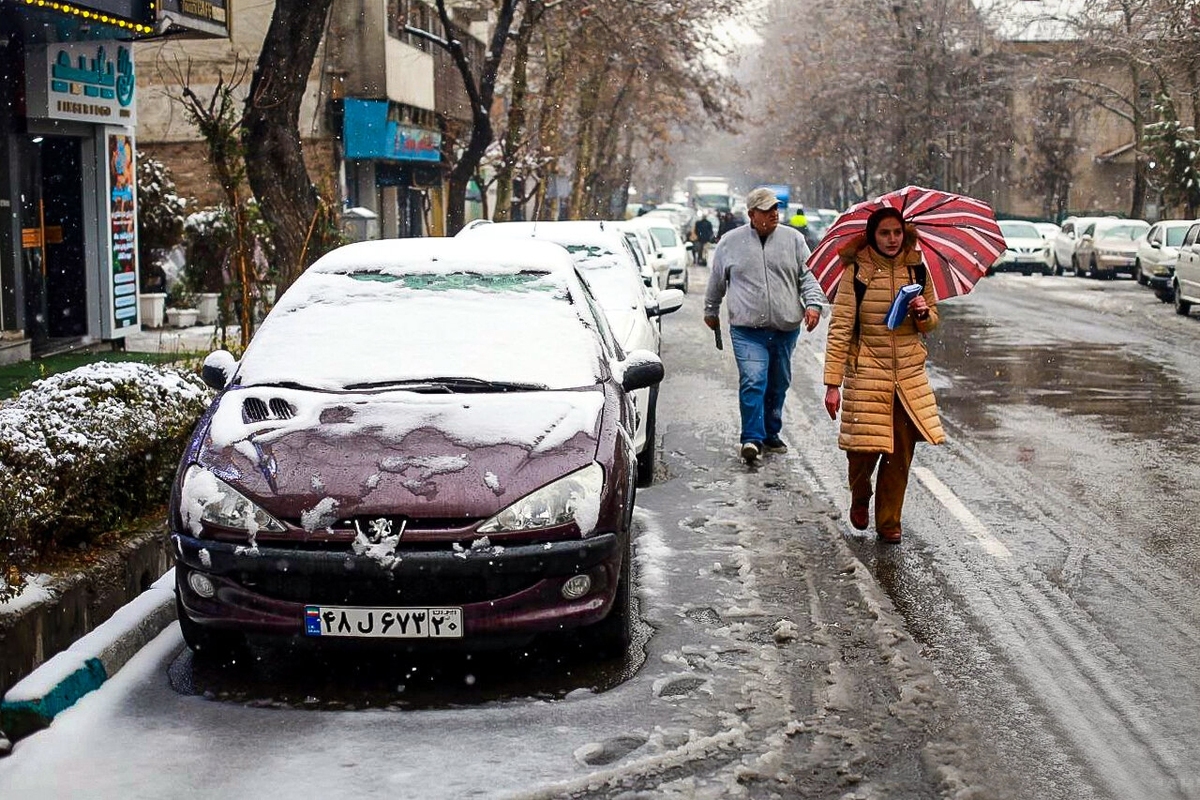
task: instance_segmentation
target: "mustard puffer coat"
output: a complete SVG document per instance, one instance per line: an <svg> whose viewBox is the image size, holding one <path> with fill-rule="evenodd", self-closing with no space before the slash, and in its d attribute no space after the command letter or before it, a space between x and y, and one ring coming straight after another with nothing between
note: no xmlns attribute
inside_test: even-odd
<svg viewBox="0 0 1200 800"><path fill-rule="evenodd" d="M910 282L910 269L921 262L914 229L907 228L904 249L894 259L887 259L874 252L860 235L839 253L845 265L836 294L826 347L824 383L829 386L844 386L838 445L842 450L891 453L893 449L893 402L898 396L925 441L941 445L945 437L925 368L927 351L921 335L938 326L936 298L930 281L926 280L923 294L931 310L927 319L918 322L909 314L894 331L887 328L884 319L899 288ZM855 333L856 299L853 283L856 273L867 286L858 312L860 329Z"/></svg>

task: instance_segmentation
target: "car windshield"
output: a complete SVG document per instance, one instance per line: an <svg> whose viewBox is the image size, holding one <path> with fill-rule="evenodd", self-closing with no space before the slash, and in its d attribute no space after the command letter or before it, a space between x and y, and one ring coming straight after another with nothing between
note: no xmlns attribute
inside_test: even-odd
<svg viewBox="0 0 1200 800"><path fill-rule="evenodd" d="M566 278L542 272L476 273L459 272L402 274L354 272L306 272L280 299L249 345L239 367L238 382L244 385L285 384L332 390L449 378L560 389L594 385L602 376L602 351L586 309L575 303Z"/></svg>
<svg viewBox="0 0 1200 800"><path fill-rule="evenodd" d="M1032 224L1023 222L1013 222L1005 221L998 224L1005 238L1041 238L1041 235L1036 228Z"/></svg>
<svg viewBox="0 0 1200 800"><path fill-rule="evenodd" d="M1144 234L1149 228L1148 224L1136 225L1138 224L1124 224L1105 227L1096 231L1096 237L1101 238L1123 240L1133 240Z"/></svg>
<svg viewBox="0 0 1200 800"><path fill-rule="evenodd" d="M664 227L654 227L650 229L652 234L661 247L673 247L678 245L678 237L673 229Z"/></svg>
<svg viewBox="0 0 1200 800"><path fill-rule="evenodd" d="M1179 227L1172 227L1164 229L1165 241L1166 245L1170 247L1177 247L1181 246L1189 226L1181 226Z"/></svg>

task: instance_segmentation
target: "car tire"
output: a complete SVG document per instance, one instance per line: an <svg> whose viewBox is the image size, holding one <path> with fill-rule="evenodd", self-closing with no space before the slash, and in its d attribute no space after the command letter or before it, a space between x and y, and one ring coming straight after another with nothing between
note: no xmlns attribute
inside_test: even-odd
<svg viewBox="0 0 1200 800"><path fill-rule="evenodd" d="M689 276L689 271L687 266L685 266L683 272L681 280L681 284L680 288L684 294L688 294Z"/></svg>
<svg viewBox="0 0 1200 800"><path fill-rule="evenodd" d="M645 448L636 456L637 468L637 479L636 484L640 489L652 485L656 460L656 411L658 392L658 387L654 386L650 388L645 435Z"/></svg>
<svg viewBox="0 0 1200 800"><path fill-rule="evenodd" d="M632 532L627 537L627 544L623 556L614 601L609 613L603 620L591 627L592 640L601 657L615 659L624 657L632 640L633 617L632 564Z"/></svg>
<svg viewBox="0 0 1200 800"><path fill-rule="evenodd" d="M1182 299L1178 285L1174 283L1173 302L1175 311L1178 315L1185 316L1189 314L1191 307L1191 303Z"/></svg>
<svg viewBox="0 0 1200 800"><path fill-rule="evenodd" d="M1138 284L1143 286L1148 285L1148 281L1142 271L1140 259L1135 259L1133 274L1133 277Z"/></svg>
<svg viewBox="0 0 1200 800"><path fill-rule="evenodd" d="M213 630L198 624L188 617L177 590L175 595L177 616L185 644L198 657L211 662L228 663L236 662L246 651L245 637L240 634L224 630Z"/></svg>
<svg viewBox="0 0 1200 800"><path fill-rule="evenodd" d="M1077 256L1072 256L1072 267L1073 273L1075 277L1083 277L1084 273L1080 267Z"/></svg>

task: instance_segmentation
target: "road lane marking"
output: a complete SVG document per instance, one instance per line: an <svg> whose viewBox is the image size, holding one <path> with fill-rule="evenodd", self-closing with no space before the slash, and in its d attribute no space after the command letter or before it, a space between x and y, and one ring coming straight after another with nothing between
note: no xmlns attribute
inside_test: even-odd
<svg viewBox="0 0 1200 800"><path fill-rule="evenodd" d="M963 525L967 532L975 538L986 552L997 558L1011 561L1012 553L1004 544L991 534L981 521L971 513L952 491L927 468L915 466L912 471L921 482L948 511Z"/></svg>

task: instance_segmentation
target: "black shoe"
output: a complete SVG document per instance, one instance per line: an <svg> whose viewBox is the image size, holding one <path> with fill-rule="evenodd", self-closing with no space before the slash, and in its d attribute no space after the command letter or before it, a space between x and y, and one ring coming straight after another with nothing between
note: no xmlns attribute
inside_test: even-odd
<svg viewBox="0 0 1200 800"><path fill-rule="evenodd" d="M786 444L780 437L769 437L764 440L763 445L768 453L785 453L789 450Z"/></svg>
<svg viewBox="0 0 1200 800"><path fill-rule="evenodd" d="M757 460L762 455L762 447L758 442L752 441L742 442L740 450L740 456L749 464Z"/></svg>

